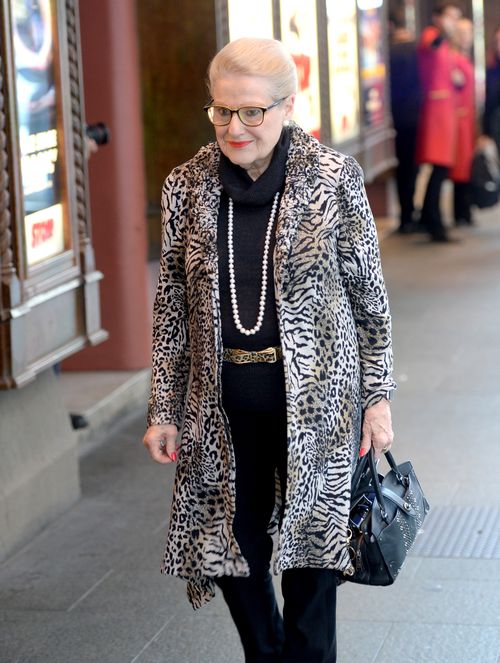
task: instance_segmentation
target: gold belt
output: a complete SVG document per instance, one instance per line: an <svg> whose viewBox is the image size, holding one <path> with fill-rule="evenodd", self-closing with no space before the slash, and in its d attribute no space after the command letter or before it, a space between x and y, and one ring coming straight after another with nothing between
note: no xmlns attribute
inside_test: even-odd
<svg viewBox="0 0 500 663"><path fill-rule="evenodd" d="M257 351L250 351L239 349L224 348L223 353L223 360L226 361L238 364L255 363L274 363L283 358L283 355L281 347L270 347L263 350Z"/></svg>

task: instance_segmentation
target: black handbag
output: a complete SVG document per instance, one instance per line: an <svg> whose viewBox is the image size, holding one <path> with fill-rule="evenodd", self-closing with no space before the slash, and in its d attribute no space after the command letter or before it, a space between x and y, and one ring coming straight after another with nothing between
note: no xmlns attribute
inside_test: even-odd
<svg viewBox="0 0 500 663"><path fill-rule="evenodd" d="M489 161L483 152L478 152L473 159L471 169L471 203L480 209L493 207L498 204L500 193L500 183L492 172L489 165Z"/></svg>
<svg viewBox="0 0 500 663"><path fill-rule="evenodd" d="M341 576L343 580L368 585L389 585L394 582L421 528L429 509L429 505L424 495L411 463L407 461L397 466L391 452L384 453L391 470L384 476L380 475L377 470L373 449L359 461L352 477L350 516L349 520L350 536L349 548L354 569L351 575L346 573Z"/></svg>

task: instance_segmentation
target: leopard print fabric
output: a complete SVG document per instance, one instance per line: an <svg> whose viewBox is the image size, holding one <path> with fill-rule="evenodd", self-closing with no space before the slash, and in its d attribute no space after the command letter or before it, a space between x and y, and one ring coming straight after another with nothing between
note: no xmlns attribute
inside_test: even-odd
<svg viewBox="0 0 500 663"><path fill-rule="evenodd" d="M292 567L321 567L345 571L350 568L347 540L351 472L358 453L363 410L393 391L390 313L382 274L375 225L363 187L362 172L355 160L326 147L293 124L286 173L285 187L279 210L274 259L274 280L287 392L288 443L288 475L285 509L274 560L275 573ZM194 158L173 170L165 182L162 194L163 249L154 312L152 388L148 412L148 425L174 423L181 429L181 444L178 458L168 538L162 571L188 579L188 596L194 608L199 607L213 596L213 578L226 574L244 576L250 571L231 530L235 509L235 464L228 422L221 405L222 342L219 303L216 235L221 186L218 176L219 149L215 143L202 148Z"/></svg>

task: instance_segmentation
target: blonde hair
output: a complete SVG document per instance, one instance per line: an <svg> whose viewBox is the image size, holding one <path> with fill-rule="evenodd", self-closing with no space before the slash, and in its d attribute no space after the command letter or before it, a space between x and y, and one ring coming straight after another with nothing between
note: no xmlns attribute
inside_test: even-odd
<svg viewBox="0 0 500 663"><path fill-rule="evenodd" d="M260 77L267 80L271 86L271 94L275 100L286 98L297 91L297 70L292 57L281 42L273 39L253 38L241 38L230 42L217 53L211 62L208 69L208 87L211 95L216 81L228 74L235 74Z"/></svg>

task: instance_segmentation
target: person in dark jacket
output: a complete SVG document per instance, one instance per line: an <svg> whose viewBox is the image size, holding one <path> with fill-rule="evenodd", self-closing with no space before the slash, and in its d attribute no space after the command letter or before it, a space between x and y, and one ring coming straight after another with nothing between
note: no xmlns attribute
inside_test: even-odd
<svg viewBox="0 0 500 663"><path fill-rule="evenodd" d="M415 225L413 221L415 188L418 169L415 158L416 139L421 97L416 41L414 36L405 28L404 23L396 13L391 16L390 73L391 108L394 126L396 131L395 146L398 163L396 170L396 177L398 196L400 207L400 219L399 232L408 233L415 229Z"/></svg>
<svg viewBox="0 0 500 663"><path fill-rule="evenodd" d="M497 145L498 150L500 151L500 24L495 31L494 36L494 45L490 63L487 68L486 77L486 94L484 115L483 122L483 130L486 135L494 139Z"/></svg>

